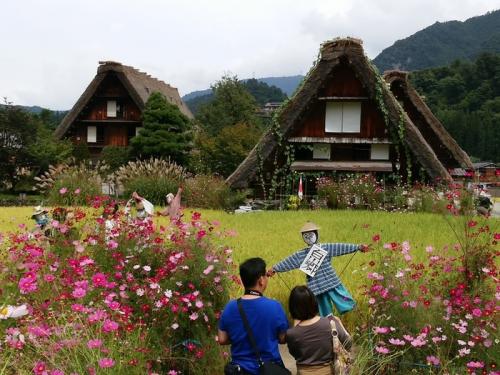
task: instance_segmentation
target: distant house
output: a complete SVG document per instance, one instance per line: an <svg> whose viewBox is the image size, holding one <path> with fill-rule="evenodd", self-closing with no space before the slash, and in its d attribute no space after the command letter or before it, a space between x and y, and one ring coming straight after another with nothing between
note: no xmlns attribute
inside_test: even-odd
<svg viewBox="0 0 500 375"><path fill-rule="evenodd" d="M399 174L403 180L410 176L414 179L452 179L447 169L457 166L469 167L470 161L466 155L442 128L438 128L434 121L429 131L427 122L414 120L403 108L390 90L389 86L377 72L365 55L360 40L351 38L333 40L322 44L319 58L295 94L282 108L277 118L278 124L263 135L259 142L246 158L226 181L234 188L256 187L258 196L264 188L274 185L283 186L293 172L311 174L338 172L370 172L382 174ZM418 111L426 107L425 115L429 116L426 105L419 104Z"/></svg>
<svg viewBox="0 0 500 375"><path fill-rule="evenodd" d="M72 108L67 114L59 125L55 132L57 138L69 138L75 143L85 143L94 157L98 157L105 146L128 146L130 139L137 134L142 125L141 118L142 112L149 97L153 92L161 92L169 102L178 106L182 113L188 117L193 118L192 114L180 97L177 89L164 82L134 68L117 62L107 61L99 63L97 74Z"/></svg>

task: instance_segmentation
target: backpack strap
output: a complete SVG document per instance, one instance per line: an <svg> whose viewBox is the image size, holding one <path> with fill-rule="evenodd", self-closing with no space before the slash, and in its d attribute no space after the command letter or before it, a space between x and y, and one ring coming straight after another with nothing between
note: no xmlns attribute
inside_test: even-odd
<svg viewBox="0 0 500 375"><path fill-rule="evenodd" d="M263 362L258 348L254 337L249 323L246 315L243 309L241 301L241 297L237 299L237 304L239 312L243 322L244 327L246 331L248 338L257 358L257 360L259 364L259 366L262 366Z"/></svg>

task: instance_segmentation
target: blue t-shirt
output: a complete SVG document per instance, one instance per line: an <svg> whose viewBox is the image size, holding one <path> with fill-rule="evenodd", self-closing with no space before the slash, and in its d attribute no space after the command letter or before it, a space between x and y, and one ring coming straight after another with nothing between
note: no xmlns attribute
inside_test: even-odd
<svg viewBox="0 0 500 375"><path fill-rule="evenodd" d="M250 325L254 337L262 358L265 361L270 361L281 362L278 344L278 335L285 332L288 328L288 321L280 302L264 297L253 299L242 299L242 306ZM248 337L239 312L236 300L231 300L225 307L220 320L219 325L220 330L227 332L231 342L231 352L232 362L239 365L248 372L254 374L258 374L258 364L256 356Z"/></svg>

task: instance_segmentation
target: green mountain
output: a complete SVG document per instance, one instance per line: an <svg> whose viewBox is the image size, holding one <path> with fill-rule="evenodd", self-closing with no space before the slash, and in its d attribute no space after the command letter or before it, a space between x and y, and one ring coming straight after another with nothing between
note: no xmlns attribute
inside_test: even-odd
<svg viewBox="0 0 500 375"><path fill-rule="evenodd" d="M418 71L411 73L410 78L415 88L425 99L432 111L458 143L470 156L476 159L500 162L500 109L500 54L483 53L473 62L465 60L458 60L446 66Z"/></svg>
<svg viewBox="0 0 500 375"><path fill-rule="evenodd" d="M392 69L397 69L410 71L430 68L448 64L457 59L465 59L470 60L475 58L482 52L500 52L500 9L481 16L470 18L463 22L459 21L451 21L442 23L438 22L402 40L397 41L391 46L383 50L373 61L381 72Z"/></svg>

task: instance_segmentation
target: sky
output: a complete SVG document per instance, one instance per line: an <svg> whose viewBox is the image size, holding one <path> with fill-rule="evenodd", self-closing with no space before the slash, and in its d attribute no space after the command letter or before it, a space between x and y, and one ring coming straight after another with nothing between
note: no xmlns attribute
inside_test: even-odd
<svg viewBox="0 0 500 375"><path fill-rule="evenodd" d="M3 0L0 10L0 97L19 105L37 105L56 110L70 109L95 75L99 61L110 60L133 66L178 88L181 95L207 88L225 74L236 75L240 78L283 76L306 74L316 57L322 42L333 38L350 36L362 39L365 51L370 58L375 58L384 48L438 21L463 20L500 8L500 0L248 0L177 0Z"/></svg>

